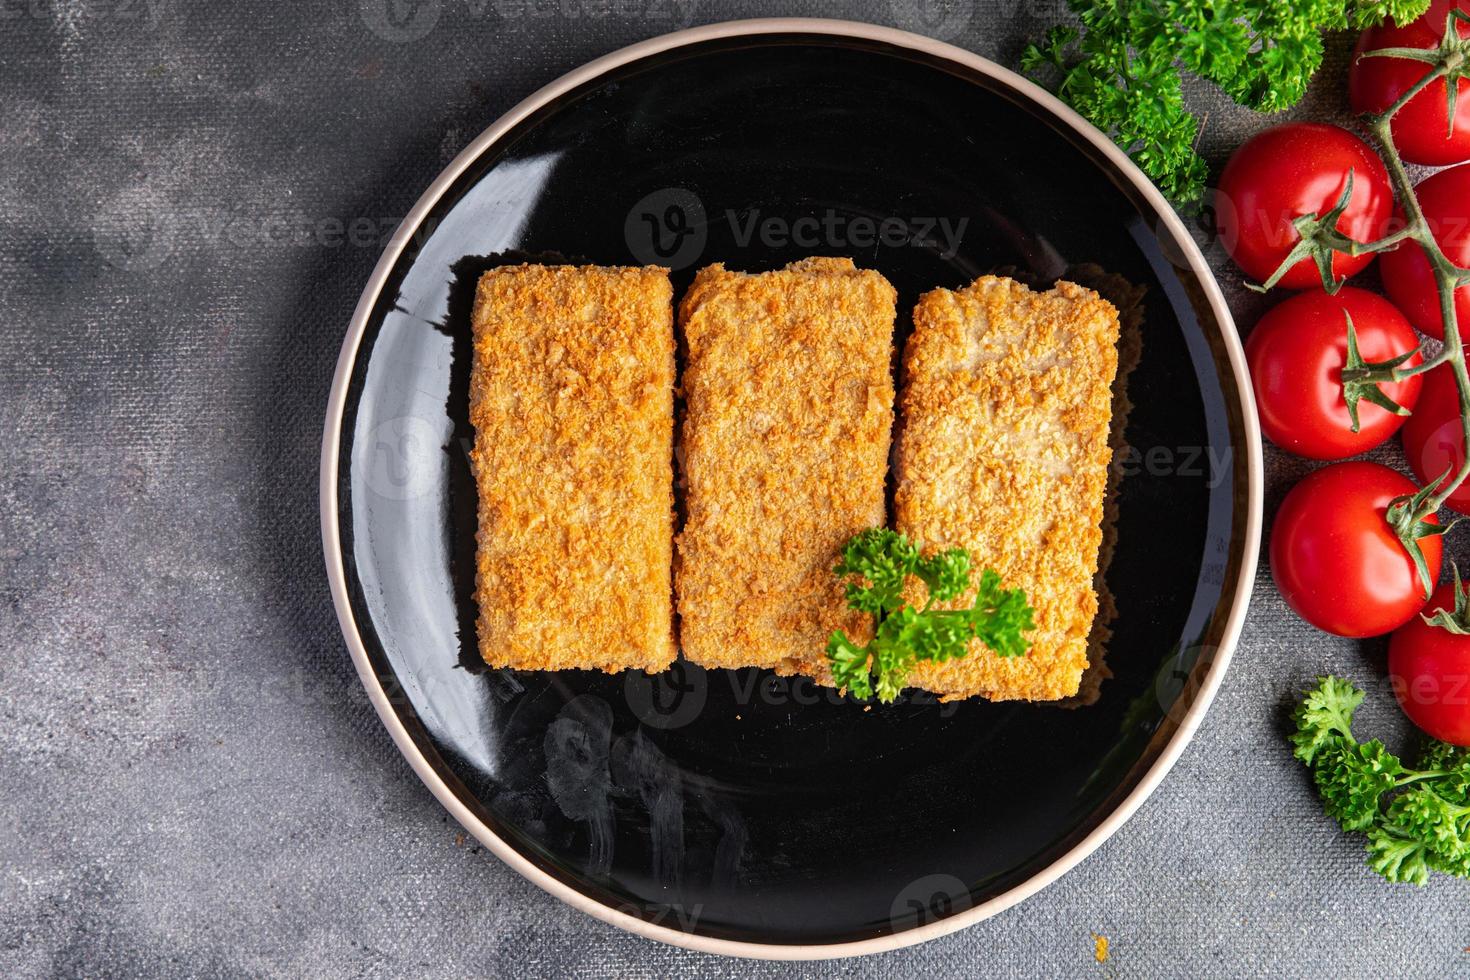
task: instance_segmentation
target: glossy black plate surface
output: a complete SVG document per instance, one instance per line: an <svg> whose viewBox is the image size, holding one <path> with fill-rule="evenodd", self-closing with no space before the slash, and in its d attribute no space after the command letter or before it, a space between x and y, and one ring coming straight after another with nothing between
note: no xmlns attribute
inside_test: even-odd
<svg viewBox="0 0 1470 980"><path fill-rule="evenodd" d="M1128 177L1065 123L1009 86L936 57L867 38L771 33L688 44L623 65L535 110L455 180L413 235L378 297L347 375L335 491L347 601L368 660L418 749L477 819L544 873L609 907L695 935L770 944L828 944L879 937L965 912L1028 881L1107 820L1165 750L1226 638L1248 551L1249 452L1239 399L1208 294ZM469 291L478 272L503 253L553 253L604 264L657 263L673 266L677 292L703 263L763 271L811 254L847 255L887 276L899 290L901 322L919 293L1002 269L1044 284L1092 265L1143 289L1137 332L1142 354L1131 375L1114 553L1105 579L1118 607L1106 656L1113 673L1095 704L1077 708L972 702L943 705L921 698L869 711L802 680L680 667L665 676L488 672L477 666L469 576L475 527L465 411Z"/></svg>

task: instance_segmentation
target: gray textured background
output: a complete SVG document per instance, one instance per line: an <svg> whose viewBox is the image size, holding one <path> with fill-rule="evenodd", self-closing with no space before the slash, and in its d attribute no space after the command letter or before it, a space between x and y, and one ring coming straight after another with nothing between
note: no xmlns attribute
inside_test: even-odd
<svg viewBox="0 0 1470 980"><path fill-rule="evenodd" d="M1382 644L1331 640L1288 613L1263 572L1241 647L1214 708L1171 776L1130 823L1072 874L1024 905L952 937L878 958L798 967L717 959L646 942L566 910L465 840L396 753L357 686L330 605L317 544L316 469L320 423L335 354L356 297L391 227L448 159L501 112L540 85L600 53L686 24L765 14L812 14L916 25L1013 66L1020 42L1062 15L1052 5L1026 0L980 0L918 20L905 2L852 4L549 0L534 10L513 0L444 0L385 19L388 1L215 6L139 0L0 0L0 653L0 974L637 976L1027 974L1091 976L1445 975L1470 973L1470 884L1440 879L1424 890L1389 886L1363 870L1361 846L1323 819L1279 732L1291 692L1326 668L1375 686L1363 727L1403 734L1382 684ZM1265 120L1193 91L1209 118L1202 148L1214 164ZM1345 50L1340 42L1300 114L1339 115ZM1263 308L1215 252L1210 253L1244 328ZM1305 465L1269 452L1269 511ZM1094 963L1092 932L1111 938L1112 959Z"/></svg>

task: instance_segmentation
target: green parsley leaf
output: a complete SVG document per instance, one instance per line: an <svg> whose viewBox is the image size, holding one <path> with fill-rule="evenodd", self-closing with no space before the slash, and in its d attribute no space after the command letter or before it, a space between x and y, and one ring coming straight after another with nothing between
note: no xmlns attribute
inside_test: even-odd
<svg viewBox="0 0 1470 980"><path fill-rule="evenodd" d="M875 616L885 615L898 609L902 602L901 592L906 578L912 573L919 558L918 550L903 536L884 527L864 530L849 540L834 571L840 576L854 576L867 580L867 585L849 582L846 588L846 597L850 607Z"/></svg>
<svg viewBox="0 0 1470 980"><path fill-rule="evenodd" d="M1320 750L1335 746L1339 741L1352 739L1351 724L1353 714L1364 698L1364 693L1346 682L1330 675L1319 679L1319 687L1308 692L1293 714L1297 730L1290 737L1295 746L1294 756L1311 766Z"/></svg>
<svg viewBox="0 0 1470 980"><path fill-rule="evenodd" d="M1327 814L1347 832L1366 831L1369 867L1391 881L1424 885L1432 871L1470 878L1470 751L1430 739L1420 752L1417 769L1406 768L1379 740L1359 743L1350 730L1353 714L1365 695L1348 682L1328 675L1306 694L1294 713L1294 755L1308 765Z"/></svg>
<svg viewBox="0 0 1470 980"><path fill-rule="evenodd" d="M1181 70L1213 82L1238 103L1263 112L1276 112L1298 103L1323 59L1323 31L1367 27L1391 16L1402 25L1428 9L1427 0L1067 0L1080 26L1056 26L1022 52L1022 69L1035 77L1053 76L1059 96L1106 133L1135 160L1169 198L1183 205L1201 198L1208 171L1195 151L1200 123L1183 104Z"/></svg>
<svg viewBox="0 0 1470 980"><path fill-rule="evenodd" d="M918 561L912 572L924 582L932 601L946 602L955 599L968 587L970 578L970 556L964 549L956 548L940 552Z"/></svg>
<svg viewBox="0 0 1470 980"><path fill-rule="evenodd" d="M1451 862L1460 860L1470 853L1470 808L1454 804L1440 797L1430 785L1417 785L1396 796L1388 806L1385 816L1386 823L1408 835L1423 842L1425 847L1435 855Z"/></svg>
<svg viewBox="0 0 1470 980"><path fill-rule="evenodd" d="M1368 831L1367 848L1369 855L1369 866L1391 882L1408 882L1419 886L1427 883L1429 871L1427 861L1429 853L1421 842L1387 827L1375 826Z"/></svg>
<svg viewBox="0 0 1470 980"><path fill-rule="evenodd" d="M1435 790L1441 797L1455 804L1470 805L1470 750L1432 739L1427 740L1417 762L1417 768L1421 771L1432 771L1442 773L1435 783Z"/></svg>
<svg viewBox="0 0 1470 980"><path fill-rule="evenodd" d="M998 574L988 569L983 572L970 608L932 609L933 603L955 601L971 587L971 556L963 549L949 549L924 557L906 536L888 529L869 529L854 536L845 547L834 573L849 578L845 590L849 607L874 617L873 639L861 647L839 629L828 638L827 651L834 682L862 699L876 694L880 701L891 703L904 688L915 665L922 661L942 662L968 655L970 640L977 638L1002 657L1023 655L1030 645L1023 634L1035 628L1034 614L1021 589L1003 589ZM904 603L902 593L908 576L916 577L927 589L927 601L921 610Z"/></svg>
<svg viewBox="0 0 1470 980"><path fill-rule="evenodd" d="M1314 769L1314 778L1327 815L1336 820L1345 831L1365 830L1374 823L1379 814L1380 797L1395 787L1397 776L1404 771L1400 762L1377 740L1361 744L1344 739L1339 741L1324 754Z"/></svg>
<svg viewBox="0 0 1470 980"><path fill-rule="evenodd" d="M834 682L863 698L871 696L871 691L868 650L851 642L843 631L835 631L829 639L827 650Z"/></svg>
<svg viewBox="0 0 1470 980"><path fill-rule="evenodd" d="M1465 766L1470 757L1470 749L1461 748L1435 739L1426 739L1417 761L1420 769L1450 770Z"/></svg>
<svg viewBox="0 0 1470 980"><path fill-rule="evenodd" d="M1024 592L1019 589L1007 590L1001 587L1000 575L987 568L982 574L970 619L970 624L976 635L986 646L999 655L1008 657L1023 655L1030 645L1022 634L1035 629L1034 612L1027 602Z"/></svg>

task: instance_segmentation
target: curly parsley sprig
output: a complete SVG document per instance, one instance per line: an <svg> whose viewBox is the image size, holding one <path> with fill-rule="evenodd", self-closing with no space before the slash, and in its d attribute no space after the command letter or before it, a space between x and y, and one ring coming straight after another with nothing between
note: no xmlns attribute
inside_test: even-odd
<svg viewBox="0 0 1470 980"><path fill-rule="evenodd" d="M1347 832L1366 832L1369 867L1391 881L1425 884L1432 870L1460 877L1470 877L1470 751L1430 739L1422 750L1416 768L1408 768L1377 739L1359 743L1351 731L1352 717L1365 695L1350 683L1329 675L1308 691L1294 713L1293 754L1310 768L1326 813Z"/></svg>
<svg viewBox="0 0 1470 980"><path fill-rule="evenodd" d="M1035 628L1034 613L1021 589L1002 589L999 576L991 569L982 572L973 604L969 608L933 610L934 603L954 601L969 589L971 582L971 560L965 549L948 549L924 558L907 536L884 527L862 531L847 542L835 573L848 579L845 596L850 607L874 617L873 639L861 647L840 630L833 632L826 647L834 681L862 699L876 694L882 702L892 702L906 685L911 670L919 661L945 661L965 656L974 637L1001 656L1024 655L1029 645L1023 634ZM927 588L927 601L920 610L903 603L903 592L907 578L918 578Z"/></svg>
<svg viewBox="0 0 1470 980"><path fill-rule="evenodd" d="M1182 102L1181 70L1214 82L1239 104L1267 113L1295 106L1323 59L1322 31L1369 27L1390 16L1403 25L1426 11L1428 0L1067 0L1081 26L1054 26L1039 44L1029 45L1022 56L1023 69L1034 76L1055 75L1059 95L1124 148L1168 197L1181 204L1199 199L1208 174L1195 150L1201 124Z"/></svg>

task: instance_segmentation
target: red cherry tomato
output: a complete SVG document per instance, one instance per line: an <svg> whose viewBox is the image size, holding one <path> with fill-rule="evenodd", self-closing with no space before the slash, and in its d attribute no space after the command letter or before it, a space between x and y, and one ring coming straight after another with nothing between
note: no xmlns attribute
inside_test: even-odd
<svg viewBox="0 0 1470 980"><path fill-rule="evenodd" d="M1393 197L1389 177L1378 155L1358 137L1339 127L1318 123L1290 123L1261 132L1236 150L1221 175L1216 201L1221 238L1226 250L1248 276L1261 283L1268 278L1300 239L1292 220L1302 215L1330 211L1343 192L1348 171L1353 170L1354 193L1335 227L1358 242L1382 238L1392 213ZM1320 285L1321 279L1314 263L1305 258L1291 267L1279 282L1287 288L1302 289ZM1363 270L1373 259L1372 253L1354 257L1336 253L1332 259L1335 277L1344 278Z"/></svg>
<svg viewBox="0 0 1470 980"><path fill-rule="evenodd" d="M1428 371L1417 404L1401 432L1406 459L1422 486L1458 470L1464 459L1464 443L1457 389L1452 372L1447 366ZM1470 514L1470 481L1465 481L1446 501L1448 506L1459 512Z"/></svg>
<svg viewBox="0 0 1470 980"><path fill-rule="evenodd" d="M1351 316L1361 357L1366 361L1383 361L1415 348L1419 341L1408 321L1390 303L1372 292L1345 286L1333 297L1319 290L1293 296L1269 311L1251 332L1245 348L1263 433L1276 445L1302 456L1324 460L1342 459L1368 451L1386 440L1403 424L1405 419L1363 399L1358 402L1359 432L1351 432L1351 419L1344 400L1341 373L1347 354L1346 316ZM1400 383L1381 385L1383 392L1407 409L1414 409L1423 379L1417 374ZM1422 360L1417 354L1405 364L1417 364Z"/></svg>
<svg viewBox="0 0 1470 980"><path fill-rule="evenodd" d="M1440 627L1430 625L1415 615L1394 633L1389 644L1388 666L1390 682L1400 705L1411 721L1430 736L1460 746L1470 746L1470 635L1458 635ZM1438 588L1423 611L1430 616L1438 609L1453 611L1455 607L1454 584L1446 583Z"/></svg>
<svg viewBox="0 0 1470 980"><path fill-rule="evenodd" d="M1416 185L1416 193L1434 238L1451 261L1463 267L1470 265L1470 164L1437 172ZM1382 256L1380 270L1388 296L1422 332L1437 339L1443 339L1443 327L1437 289L1430 264L1421 247L1416 242L1404 242ZM1470 340L1470 287L1462 286L1455 291L1457 316L1462 342Z"/></svg>
<svg viewBox="0 0 1470 980"><path fill-rule="evenodd" d="M1451 10L1470 11L1470 0L1433 0L1425 14L1401 28L1389 20L1364 32L1357 43L1349 76L1349 96L1354 112L1378 114L1390 107L1428 72L1431 66L1411 59L1383 57L1362 58L1364 52L1393 48L1438 49ZM1395 144L1403 158L1412 163L1440 166L1470 161L1470 82L1459 80L1453 133L1449 131L1445 80L1439 78L1410 100L1393 116L1392 131ZM1456 21L1460 37L1470 37L1470 23Z"/></svg>
<svg viewBox="0 0 1470 980"><path fill-rule="evenodd" d="M1418 488L1403 475L1376 463L1356 461L1331 464L1310 474L1288 493L1276 515L1269 544L1272 574L1284 599L1303 619L1322 630L1344 637L1366 637L1389 633L1423 609L1426 599L1413 561L1385 520L1386 507L1396 498L1414 493ZM1432 581L1438 580L1443 545L1438 535L1419 540Z"/></svg>

